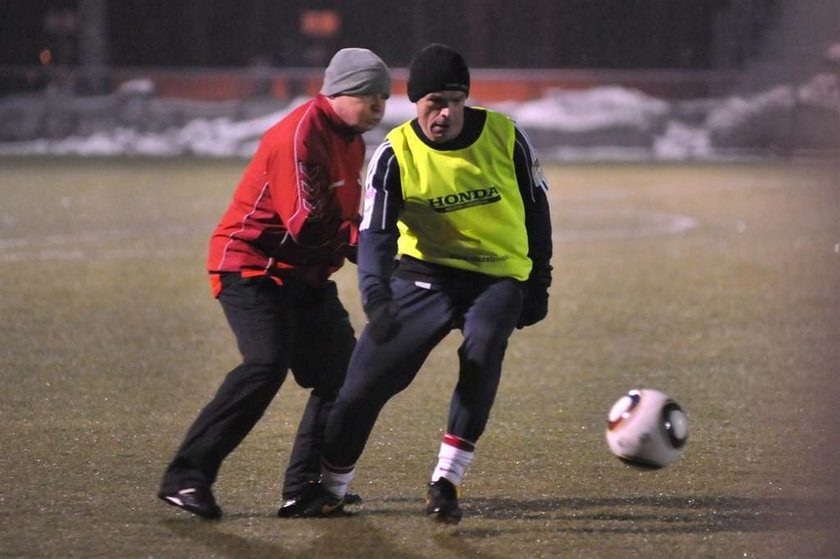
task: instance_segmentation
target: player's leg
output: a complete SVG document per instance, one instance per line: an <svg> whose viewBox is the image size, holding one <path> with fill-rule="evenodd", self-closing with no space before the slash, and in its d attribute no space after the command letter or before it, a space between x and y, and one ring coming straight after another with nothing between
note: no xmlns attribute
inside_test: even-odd
<svg viewBox="0 0 840 559"><path fill-rule="evenodd" d="M278 512L281 517L300 516L321 472L321 457L326 421L333 403L344 380L349 360L355 344L355 335L347 312L338 297L336 285L331 282L324 288L311 288L304 285L297 286L294 297L300 324L294 346L291 364L291 369L299 386L312 389L300 421L284 478L283 491L284 504Z"/></svg>
<svg viewBox="0 0 840 559"><path fill-rule="evenodd" d="M392 282L394 297L399 306L399 330L392 339L382 344L376 342L363 330L350 362L346 379L328 420L324 453L325 471L323 479L326 487L341 495L352 476L352 471L366 444L380 411L388 400L409 385L431 351L451 330L454 307L450 296L442 291L424 289L396 277Z"/></svg>
<svg viewBox="0 0 840 559"><path fill-rule="evenodd" d="M168 502L189 510L190 508L178 503L178 493L186 489L198 489L203 494L209 494L207 501L213 501L210 488L215 481L222 462L241 442L260 418L283 382L288 369L288 350L292 328L287 310L284 290L267 277L245 279L236 274L223 274L223 290L218 297L230 326L236 337L243 362L228 374L212 400L204 407L190 428L164 475L159 496ZM220 513L212 502L204 515L201 510L190 510L203 516L214 517Z"/></svg>
<svg viewBox="0 0 840 559"><path fill-rule="evenodd" d="M463 319L463 341L458 352L460 365L458 382L455 388L451 402L448 426L448 433L475 443L484 431L499 384L503 360L510 336L515 328L522 306L521 283L511 279L502 279L491 284L480 292L465 311Z"/></svg>
<svg viewBox="0 0 840 559"><path fill-rule="evenodd" d="M512 280L499 280L482 289L464 311L463 322L464 341L459 349L459 379L452 396L447 431L441 444L437 464L433 472L427 502L427 512L439 521L457 523L462 516L458 505L459 487L469 465L473 461L476 443L483 432L499 385L502 363L509 338L515 326L521 308L522 300L519 282Z"/></svg>

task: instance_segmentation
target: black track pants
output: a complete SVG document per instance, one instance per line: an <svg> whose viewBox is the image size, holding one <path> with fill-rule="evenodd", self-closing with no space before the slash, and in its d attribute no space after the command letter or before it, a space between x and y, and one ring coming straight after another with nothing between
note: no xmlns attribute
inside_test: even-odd
<svg viewBox="0 0 840 559"><path fill-rule="evenodd" d="M345 383L334 406L327 425L324 458L329 465L344 467L355 464L362 452L381 409L390 398L409 386L432 349L454 328L462 329L463 342L458 351L459 363L458 382L452 395L447 426L447 432L475 443L484 431L500 380L502 363L509 338L515 327L522 305L521 283L512 279L502 279L439 289L425 289L401 278L393 278L392 291L399 308L400 330L394 338L383 344L376 343L364 330L351 359Z"/></svg>
<svg viewBox="0 0 840 559"><path fill-rule="evenodd" d="M220 301L230 326L236 337L243 362L228 374L212 400L206 405L192 425L164 475L161 490L169 493L187 487L212 485L226 456L236 448L261 417L284 381L290 368L299 386L312 389L298 428L284 480L284 498L295 495L309 480L318 480L326 419L344 378L348 362L355 343L355 338L348 314L338 299L336 287L332 282L323 288L312 288L294 278L288 278L281 287L268 277L243 278L236 274L223 274Z"/></svg>

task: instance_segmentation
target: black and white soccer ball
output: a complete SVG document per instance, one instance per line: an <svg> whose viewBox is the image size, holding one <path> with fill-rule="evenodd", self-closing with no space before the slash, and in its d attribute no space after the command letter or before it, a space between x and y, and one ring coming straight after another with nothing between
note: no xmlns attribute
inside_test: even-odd
<svg viewBox="0 0 840 559"><path fill-rule="evenodd" d="M606 438L610 451L624 463L640 469L660 469L675 461L683 452L688 437L689 425L687 415L679 403L665 393L651 389L635 389L629 391L615 402L609 412L606 433Z"/></svg>

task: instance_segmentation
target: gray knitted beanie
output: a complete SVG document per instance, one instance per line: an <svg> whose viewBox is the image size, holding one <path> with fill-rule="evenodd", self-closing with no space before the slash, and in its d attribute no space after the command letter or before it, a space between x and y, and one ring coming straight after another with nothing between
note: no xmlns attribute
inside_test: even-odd
<svg viewBox="0 0 840 559"><path fill-rule="evenodd" d="M334 55L325 71L324 80L321 93L327 96L350 95L361 95L379 93L388 99L391 89L391 80L389 70L385 63L375 54L370 50L362 48L345 48L340 50Z"/></svg>

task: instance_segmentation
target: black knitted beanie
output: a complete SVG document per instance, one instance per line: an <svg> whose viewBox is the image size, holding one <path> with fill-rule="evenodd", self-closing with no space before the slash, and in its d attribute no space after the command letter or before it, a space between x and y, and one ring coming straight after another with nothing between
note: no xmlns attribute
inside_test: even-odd
<svg viewBox="0 0 840 559"><path fill-rule="evenodd" d="M450 47L437 43L433 43L424 47L414 55L410 63L408 85L408 97L411 102L415 102L429 93L434 91L457 90L469 95L470 75L466 63L460 54Z"/></svg>

